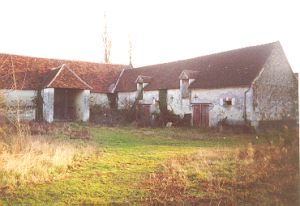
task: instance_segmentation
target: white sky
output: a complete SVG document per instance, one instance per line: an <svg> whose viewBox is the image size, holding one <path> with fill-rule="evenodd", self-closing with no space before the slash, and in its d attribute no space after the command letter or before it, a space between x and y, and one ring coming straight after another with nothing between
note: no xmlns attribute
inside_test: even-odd
<svg viewBox="0 0 300 206"><path fill-rule="evenodd" d="M145 1L141 0L131 1L61 0L0 0L0 52L33 56L53 58L72 59L99 62L103 62L103 50L102 35L104 10L107 14L108 28L112 37L112 63L128 63L128 38L130 34L133 45L133 66L139 66L189 58L242 47L267 43L279 40L282 45L294 71L300 72L300 60L299 56L300 40L299 22L300 14L297 0L225 0L171 1Z"/></svg>

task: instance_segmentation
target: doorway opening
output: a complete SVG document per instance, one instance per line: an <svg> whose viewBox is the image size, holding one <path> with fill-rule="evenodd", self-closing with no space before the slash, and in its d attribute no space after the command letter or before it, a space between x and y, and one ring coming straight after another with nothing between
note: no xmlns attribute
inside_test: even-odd
<svg viewBox="0 0 300 206"><path fill-rule="evenodd" d="M77 118L77 111L78 107L77 100L83 90L73 89L66 89L56 88L54 92L54 119L57 120L65 120L69 121L76 120Z"/></svg>

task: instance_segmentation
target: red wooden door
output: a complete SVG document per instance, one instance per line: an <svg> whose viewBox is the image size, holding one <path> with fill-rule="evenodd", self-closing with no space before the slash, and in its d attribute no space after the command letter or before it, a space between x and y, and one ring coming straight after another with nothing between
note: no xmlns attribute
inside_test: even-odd
<svg viewBox="0 0 300 206"><path fill-rule="evenodd" d="M194 104L193 107L193 126L198 127L208 127L209 125L209 105L207 104Z"/></svg>

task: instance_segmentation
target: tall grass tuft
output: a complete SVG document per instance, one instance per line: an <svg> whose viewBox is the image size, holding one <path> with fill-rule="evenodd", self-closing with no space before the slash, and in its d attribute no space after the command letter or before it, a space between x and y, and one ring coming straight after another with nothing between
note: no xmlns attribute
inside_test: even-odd
<svg viewBox="0 0 300 206"><path fill-rule="evenodd" d="M22 127L22 132L10 134L5 128L0 128L0 190L13 189L13 188L22 184L35 183L41 183L50 181L54 178L62 177L64 173L73 162L77 159L88 157L95 153L96 151L95 147L87 143L80 141L70 141L69 139L57 138L52 136L40 135L34 136L30 135L28 127Z"/></svg>

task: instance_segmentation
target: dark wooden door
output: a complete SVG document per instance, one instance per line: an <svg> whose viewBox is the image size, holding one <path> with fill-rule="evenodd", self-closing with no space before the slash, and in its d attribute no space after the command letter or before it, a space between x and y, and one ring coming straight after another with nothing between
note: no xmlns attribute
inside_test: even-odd
<svg viewBox="0 0 300 206"><path fill-rule="evenodd" d="M136 120L138 124L138 126L149 126L150 124L150 105L148 104L138 104L136 108L137 108L136 113Z"/></svg>
<svg viewBox="0 0 300 206"><path fill-rule="evenodd" d="M143 105L143 114L146 119L150 119L150 105L145 105L147 104Z"/></svg>
<svg viewBox="0 0 300 206"><path fill-rule="evenodd" d="M209 105L207 104L194 104L193 107L193 126L198 127L208 127L209 125Z"/></svg>

